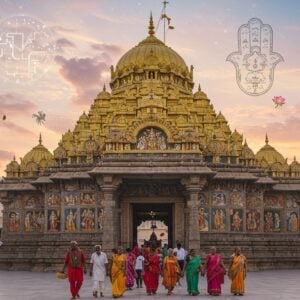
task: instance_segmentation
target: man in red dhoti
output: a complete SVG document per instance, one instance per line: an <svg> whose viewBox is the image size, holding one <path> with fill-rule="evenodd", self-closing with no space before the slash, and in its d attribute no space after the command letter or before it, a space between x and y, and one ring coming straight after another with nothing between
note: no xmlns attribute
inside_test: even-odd
<svg viewBox="0 0 300 300"><path fill-rule="evenodd" d="M68 267L68 277L70 284L70 289L72 296L71 300L72 299L80 298L79 293L79 291L82 285L83 281L83 272L85 273L87 272L85 264L86 260L85 256L82 250L80 250L76 241L71 241L71 249L66 253L64 266L63 267L62 272L64 272L65 268Z"/></svg>

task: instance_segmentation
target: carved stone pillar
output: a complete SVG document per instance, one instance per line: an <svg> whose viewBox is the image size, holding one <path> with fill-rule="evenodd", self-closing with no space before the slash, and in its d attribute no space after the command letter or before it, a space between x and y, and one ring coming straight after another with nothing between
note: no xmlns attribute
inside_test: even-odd
<svg viewBox="0 0 300 300"><path fill-rule="evenodd" d="M11 199L8 198L8 192L0 192L0 202L2 203L3 207L3 226L0 239L3 240L5 240L7 236L9 220L8 211L9 204L11 203Z"/></svg>
<svg viewBox="0 0 300 300"><path fill-rule="evenodd" d="M115 177L111 175L103 175L97 178L97 183L98 183L103 194L102 205L104 212L104 219L102 239L102 244L104 250L110 250L119 245L119 233L118 235L119 227L119 220L117 202L116 196L116 192L121 182L120 178Z"/></svg>
<svg viewBox="0 0 300 300"><path fill-rule="evenodd" d="M186 178L182 179L182 184L185 185L187 193L187 203L186 201L187 212L186 216L188 221L185 223L187 227L185 230L185 247L189 249L195 249L197 253L200 253L200 235L198 223L198 212L200 203L199 202L199 193L203 188L207 182L206 179L199 176L193 176L193 175Z"/></svg>

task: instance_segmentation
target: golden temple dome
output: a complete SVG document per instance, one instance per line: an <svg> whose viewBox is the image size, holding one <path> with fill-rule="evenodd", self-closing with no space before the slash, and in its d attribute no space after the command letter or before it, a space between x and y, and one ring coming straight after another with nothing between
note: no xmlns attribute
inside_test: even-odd
<svg viewBox="0 0 300 300"><path fill-rule="evenodd" d="M152 13L150 17L149 32L148 30L149 36L127 52L122 56L116 66L115 71L112 71L112 82L116 78L124 75L129 73L133 71L149 69L154 70L162 69L168 71L172 71L176 74L186 78L192 79L191 71L190 73L185 62L181 56L171 48L166 45L154 35L154 26L153 24Z"/></svg>
<svg viewBox="0 0 300 300"><path fill-rule="evenodd" d="M270 166L275 163L279 163L283 165L286 164L286 160L284 158L275 148L270 145L269 144L268 136L266 134L265 145L255 154L256 158L259 162L264 161L266 161L268 164Z"/></svg>
<svg viewBox="0 0 300 300"><path fill-rule="evenodd" d="M53 162L54 158L50 151L45 147L42 144L42 138L40 134L39 140L39 144L36 146L29 152L25 155L21 162L21 171L27 168L29 164L34 164L38 166L39 167L44 168L48 166Z"/></svg>

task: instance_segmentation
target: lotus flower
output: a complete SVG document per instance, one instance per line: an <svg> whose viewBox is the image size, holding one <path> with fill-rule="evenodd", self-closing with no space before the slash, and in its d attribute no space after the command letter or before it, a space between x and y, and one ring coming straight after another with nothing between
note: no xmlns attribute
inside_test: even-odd
<svg viewBox="0 0 300 300"><path fill-rule="evenodd" d="M286 99L284 97L280 96L273 96L275 97L271 100L274 102L275 106L275 108L280 107L284 104L285 104Z"/></svg>

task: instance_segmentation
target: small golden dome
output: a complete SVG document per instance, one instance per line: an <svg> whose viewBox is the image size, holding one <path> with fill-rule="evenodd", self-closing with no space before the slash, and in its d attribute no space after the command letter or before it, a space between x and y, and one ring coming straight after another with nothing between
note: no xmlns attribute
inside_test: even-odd
<svg viewBox="0 0 300 300"><path fill-rule="evenodd" d="M152 14L150 18L149 32L149 36L122 56L116 66L116 69L113 77L123 75L131 70L146 69L161 69L172 70L176 73L180 74L184 77L189 77L191 80L187 65L181 56L171 48L167 46L160 40L154 36L154 27L153 25Z"/></svg>
<svg viewBox="0 0 300 300"><path fill-rule="evenodd" d="M216 122L227 123L227 122L224 116L220 111L219 113L216 117Z"/></svg>
<svg viewBox="0 0 300 300"><path fill-rule="evenodd" d="M275 148L270 145L269 144L268 136L266 135L265 145L256 153L256 159L259 161L265 160L269 165L271 165L275 163L281 163L282 165L286 164L286 160L284 158Z"/></svg>
<svg viewBox="0 0 300 300"><path fill-rule="evenodd" d="M254 153L250 147L248 145L246 139L241 152L241 157L245 159L255 159L255 157Z"/></svg>
<svg viewBox="0 0 300 300"><path fill-rule="evenodd" d="M19 165L17 161L15 159L15 155L13 159L6 167L6 172L14 172L18 171L20 166Z"/></svg>
<svg viewBox="0 0 300 300"><path fill-rule="evenodd" d="M207 94L202 91L201 88L200 84L199 83L198 88L197 92L194 95L194 99L201 100L208 100L209 103L208 97L207 99Z"/></svg>
<svg viewBox="0 0 300 300"><path fill-rule="evenodd" d="M291 172L300 172L300 164L296 159L296 157L294 157L294 159L292 163L290 164Z"/></svg>
<svg viewBox="0 0 300 300"><path fill-rule="evenodd" d="M27 164L33 162L42 167L46 167L49 163L53 161L53 156L49 150L45 147L42 144L42 139L40 134L39 142L40 143L31 150L31 151L26 154L22 160L21 165L21 167L26 167Z"/></svg>
<svg viewBox="0 0 300 300"><path fill-rule="evenodd" d="M106 91L106 87L104 83L103 90L100 92L99 92L96 98L97 99L110 99L111 96L109 92Z"/></svg>

